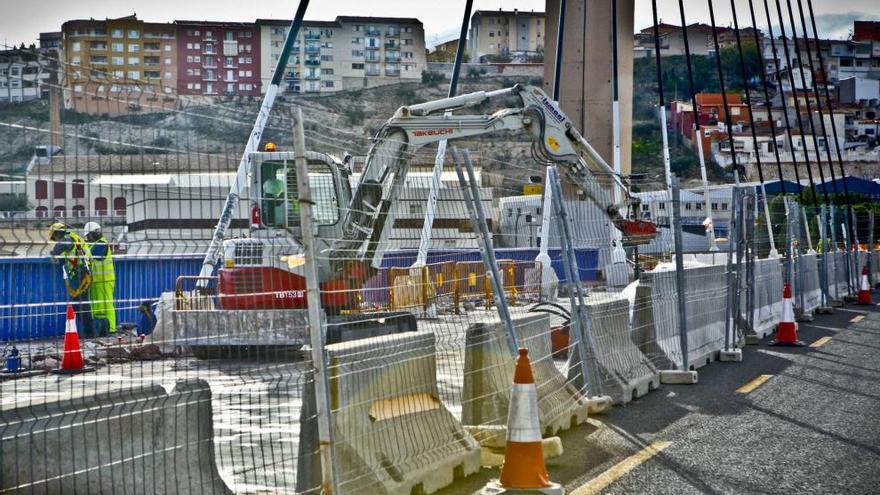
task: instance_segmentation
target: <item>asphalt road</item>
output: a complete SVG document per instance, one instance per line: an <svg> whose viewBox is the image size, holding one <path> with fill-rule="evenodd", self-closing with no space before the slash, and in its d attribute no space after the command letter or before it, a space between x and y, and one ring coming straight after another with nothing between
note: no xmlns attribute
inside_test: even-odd
<svg viewBox="0 0 880 495"><path fill-rule="evenodd" d="M861 494L880 493L880 351L880 307L848 305L831 315L817 315L812 323L800 323L799 336L808 346L800 348L769 347L766 342L745 348L743 363L714 363L700 369L698 385L666 385L624 407L616 407L586 424L563 434L564 456L547 461L551 479L564 485L569 494L606 493L611 494L768 493L814 493ZM499 471L484 469L480 474L461 481L440 493L473 493ZM736 390L762 375L772 375L745 394ZM664 447L659 453L643 455L648 445ZM823 337L831 337L819 347L808 347ZM853 323L851 319L863 315L863 320Z"/></svg>

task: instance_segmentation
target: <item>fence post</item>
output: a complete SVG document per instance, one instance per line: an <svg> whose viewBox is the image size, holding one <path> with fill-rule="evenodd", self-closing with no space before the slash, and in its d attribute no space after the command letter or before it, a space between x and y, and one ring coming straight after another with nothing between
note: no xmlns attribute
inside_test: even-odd
<svg viewBox="0 0 880 495"><path fill-rule="evenodd" d="M581 282L574 252L574 245L571 234L571 219L568 214L559 183L558 171L552 165L550 171L551 180L549 186L552 190L553 197L552 201L557 219L557 228L560 235L560 250L568 284L574 334L577 336L577 347L581 362L581 372L587 394L591 391L595 394L589 398L597 409L611 407L611 397L602 397L601 384L589 320L586 317L586 310L583 286Z"/></svg>
<svg viewBox="0 0 880 495"><path fill-rule="evenodd" d="M757 196L753 188L747 190L746 196L750 204L746 211L744 230L746 246L746 261L747 323L750 331L754 333L755 285L755 261L756 255L755 244L756 234L755 229L758 209Z"/></svg>
<svg viewBox="0 0 880 495"><path fill-rule="evenodd" d="M518 339L511 318L503 289L503 282L500 275L494 253L493 242L488 231L485 214L480 199L480 191L477 185L472 163L468 150L464 149L461 154L457 148L453 147L452 154L463 195L474 229L479 239L481 257L486 269L493 292L493 297L499 317L507 332L508 345L512 355L515 355L519 347ZM467 168L468 179L465 178L464 166Z"/></svg>
<svg viewBox="0 0 880 495"><path fill-rule="evenodd" d="M735 186L732 190L732 215L729 223L726 268L727 292L725 315L724 348L718 358L722 361L734 360L726 358L735 351L731 345L731 336L736 330L739 313L733 308L736 308L735 300L738 296L738 274L734 276L734 270L738 271L741 258L740 251L741 243L739 242L740 230L739 226L741 205L741 191ZM734 268L734 254L736 254L736 268ZM736 253L734 253L734 240L736 240ZM676 227L676 235L679 233ZM677 254L678 256L678 248L676 244Z"/></svg>
<svg viewBox="0 0 880 495"><path fill-rule="evenodd" d="M834 217L835 219L835 210L834 205L830 205L826 213L826 218L829 230L830 230L831 246L831 252L835 253L835 259L834 266L835 270L834 275L834 298L833 305L842 305L842 300L837 279L838 262L836 254L839 250L837 242L837 238Z"/></svg>
<svg viewBox="0 0 880 495"><path fill-rule="evenodd" d="M698 372L689 370L688 351L687 316L685 295L686 291L686 283L684 269L682 238L682 228L680 208L680 191L678 178L673 175L671 191L672 195L673 223L673 233L675 250L676 278L680 340L680 345L682 353L682 365L680 370L667 370L661 371L661 382L669 384L695 384L698 380Z"/></svg>
<svg viewBox="0 0 880 495"><path fill-rule="evenodd" d="M868 222L869 226L868 237L868 253L866 262L868 269L869 286L873 288L874 287L873 272L873 261L874 229L874 210L868 210Z"/></svg>
<svg viewBox="0 0 880 495"><path fill-rule="evenodd" d="M854 300L852 273L852 250L851 248L852 244L850 241L844 224L841 225L841 230L845 252L846 267L847 287L847 295L843 298L846 299Z"/></svg>
<svg viewBox="0 0 880 495"><path fill-rule="evenodd" d="M828 269L828 257L829 243L826 237L827 230L825 223L826 218L825 211L826 206L820 206L817 218L817 222L819 238L819 253L821 256L821 271L820 275L821 301L820 307L816 311L821 314L829 314L833 313L833 309L831 308L830 297L828 289L829 284Z"/></svg>
<svg viewBox="0 0 880 495"><path fill-rule="evenodd" d="M337 491L334 458L328 381L324 350L324 326L316 262L315 235L316 226L314 222L307 161L305 155L305 142L302 113L301 109L297 107L295 115L294 142L296 176L302 236L305 275L307 292L308 315L312 361L314 369L314 379L315 401L318 423L319 450L321 461L321 472L323 493L332 494Z"/></svg>

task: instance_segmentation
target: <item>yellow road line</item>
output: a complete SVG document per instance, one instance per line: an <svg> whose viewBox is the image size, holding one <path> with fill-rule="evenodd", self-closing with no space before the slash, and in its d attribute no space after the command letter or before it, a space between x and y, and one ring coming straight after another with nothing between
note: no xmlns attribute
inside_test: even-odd
<svg viewBox="0 0 880 495"><path fill-rule="evenodd" d="M811 344L810 343L810 347L816 348L820 347L828 342L832 339L830 336L826 336L817 340Z"/></svg>
<svg viewBox="0 0 880 495"><path fill-rule="evenodd" d="M657 441L648 446L617 464L592 480L570 492L570 495L592 495L597 494L632 470L653 457L673 443L669 441Z"/></svg>
<svg viewBox="0 0 880 495"><path fill-rule="evenodd" d="M766 374L764 375L760 375L754 379L742 386L737 389L735 393L745 394L749 393L762 385L774 376L772 375Z"/></svg>
<svg viewBox="0 0 880 495"><path fill-rule="evenodd" d="M865 315L863 313L862 315L858 315L854 317L850 320L850 323L857 323L861 321L865 318Z"/></svg>

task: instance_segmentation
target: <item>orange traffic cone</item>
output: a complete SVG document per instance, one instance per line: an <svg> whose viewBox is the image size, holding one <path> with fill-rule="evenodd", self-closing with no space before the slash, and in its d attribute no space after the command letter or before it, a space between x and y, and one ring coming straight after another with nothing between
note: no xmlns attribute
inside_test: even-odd
<svg viewBox="0 0 880 495"><path fill-rule="evenodd" d="M517 359L508 416L506 449L500 479L489 481L482 493L499 493L525 491L532 493L536 492L552 495L562 495L564 491L560 484L551 482L544 462L541 431L539 423L536 388L527 349L521 348Z"/></svg>
<svg viewBox="0 0 880 495"><path fill-rule="evenodd" d="M95 368L85 367L82 352L80 346L73 306L68 304L66 318L66 326L64 340L64 348L60 368L56 370L51 371L55 374L75 374L93 370Z"/></svg>
<svg viewBox="0 0 880 495"><path fill-rule="evenodd" d="M861 278L860 288L858 294L857 304L862 305L868 305L872 304L871 291L868 279L868 270L867 265L863 267Z"/></svg>
<svg viewBox="0 0 880 495"><path fill-rule="evenodd" d="M769 345L796 346L802 346L805 344L797 338L797 325L795 322L790 283L785 283L783 291L783 308L781 317L777 327L776 338L769 343Z"/></svg>

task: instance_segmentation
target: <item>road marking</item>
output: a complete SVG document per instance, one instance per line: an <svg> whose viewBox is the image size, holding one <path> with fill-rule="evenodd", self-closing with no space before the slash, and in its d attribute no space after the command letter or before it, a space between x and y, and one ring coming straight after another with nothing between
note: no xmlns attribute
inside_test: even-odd
<svg viewBox="0 0 880 495"><path fill-rule="evenodd" d="M635 454L625 459L590 481L569 493L572 495L592 495L597 494L622 477L626 474L656 455L673 443L669 441L656 441Z"/></svg>
<svg viewBox="0 0 880 495"><path fill-rule="evenodd" d="M810 343L810 347L816 348L820 347L829 342L829 341L833 339L829 336L825 336L817 340L811 344Z"/></svg>
<svg viewBox="0 0 880 495"><path fill-rule="evenodd" d="M769 374L765 374L759 376L742 386L737 389L735 393L745 394L749 393L762 385L774 376Z"/></svg>
<svg viewBox="0 0 880 495"><path fill-rule="evenodd" d="M857 323L861 321L865 318L865 315L864 314L853 317L850 321L850 323Z"/></svg>

